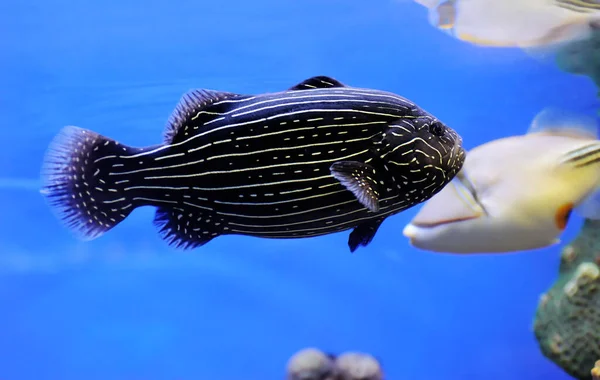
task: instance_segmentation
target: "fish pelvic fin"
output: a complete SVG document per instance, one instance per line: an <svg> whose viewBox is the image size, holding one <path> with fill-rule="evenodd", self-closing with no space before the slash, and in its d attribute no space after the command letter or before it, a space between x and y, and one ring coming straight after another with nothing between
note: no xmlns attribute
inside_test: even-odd
<svg viewBox="0 0 600 380"><path fill-rule="evenodd" d="M381 218L379 219L373 220L366 222L364 222L355 227L349 236L348 242L348 246L352 254L360 245L365 247L369 245L375 236L380 226L385 218Z"/></svg>
<svg viewBox="0 0 600 380"><path fill-rule="evenodd" d="M111 176L112 169L119 164L121 155L130 153L135 149L124 146L113 140L100 135L92 131L72 126L68 126L62 129L50 144L43 161L41 175L42 187L40 192L45 197L53 211L70 231L83 240L91 240L100 236L124 220L136 206L128 193L122 189L127 179L122 176Z"/></svg>
<svg viewBox="0 0 600 380"><path fill-rule="evenodd" d="M229 108L229 103L219 103L228 99L246 97L243 95L227 92L203 89L195 89L187 92L182 96L168 120L164 135L164 144L175 144L189 138L194 132L190 124L193 122L194 126L204 125L211 121L223 116L223 115Z"/></svg>
<svg viewBox="0 0 600 380"><path fill-rule="evenodd" d="M193 249L202 246L218 236L224 233L227 229L225 220L214 215L209 208L204 209L198 208L202 206L188 207L159 207L156 212L154 220L154 224L159 230L160 235L169 245L182 250Z"/></svg>

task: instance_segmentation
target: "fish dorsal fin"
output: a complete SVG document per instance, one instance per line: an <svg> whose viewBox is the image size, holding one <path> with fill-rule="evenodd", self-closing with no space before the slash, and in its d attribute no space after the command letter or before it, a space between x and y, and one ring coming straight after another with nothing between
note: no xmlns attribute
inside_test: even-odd
<svg viewBox="0 0 600 380"><path fill-rule="evenodd" d="M526 134L540 134L564 136L573 137L577 137L585 139L598 139L598 126L595 118L591 116L561 109L549 107L538 113L532 122Z"/></svg>
<svg viewBox="0 0 600 380"><path fill-rule="evenodd" d="M217 112L201 112L215 103L222 100L243 96L233 93L202 89L195 89L187 92L182 96L168 121L164 136L165 143L172 144L179 142L182 137L181 130L191 118L197 116L194 120L195 125L203 124L220 116Z"/></svg>
<svg viewBox="0 0 600 380"><path fill-rule="evenodd" d="M327 76L316 76L305 80L302 82L290 88L289 91L293 91L315 89L331 88L340 87L346 87L345 85L335 79L331 78Z"/></svg>

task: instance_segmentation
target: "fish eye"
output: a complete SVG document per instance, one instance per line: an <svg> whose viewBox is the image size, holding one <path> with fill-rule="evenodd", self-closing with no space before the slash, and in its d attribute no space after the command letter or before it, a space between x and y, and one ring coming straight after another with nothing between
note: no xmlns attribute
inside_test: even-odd
<svg viewBox="0 0 600 380"><path fill-rule="evenodd" d="M429 131L436 136L440 137L444 136L445 132L445 128L442 124L438 122L433 122L429 127Z"/></svg>

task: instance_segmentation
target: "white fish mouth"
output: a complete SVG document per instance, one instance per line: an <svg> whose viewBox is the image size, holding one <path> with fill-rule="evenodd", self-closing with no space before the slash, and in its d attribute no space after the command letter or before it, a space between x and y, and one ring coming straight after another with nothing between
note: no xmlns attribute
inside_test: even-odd
<svg viewBox="0 0 600 380"><path fill-rule="evenodd" d="M405 237L409 239L410 243L412 244L414 239L418 236L418 227L413 225L414 224L409 224L404 227L403 232L402 232Z"/></svg>
<svg viewBox="0 0 600 380"><path fill-rule="evenodd" d="M474 216L455 218L451 218L428 223L424 222L413 222L409 224L415 227L426 229L430 229L434 228L448 224L458 223L471 220L480 217L479 215L472 215Z"/></svg>

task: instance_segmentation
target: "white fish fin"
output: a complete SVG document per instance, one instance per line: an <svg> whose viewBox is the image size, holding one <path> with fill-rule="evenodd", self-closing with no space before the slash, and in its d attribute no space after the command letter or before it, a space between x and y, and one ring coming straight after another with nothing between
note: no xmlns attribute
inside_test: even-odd
<svg viewBox="0 0 600 380"><path fill-rule="evenodd" d="M548 107L535 116L526 134L533 134L537 133L542 134L557 135L573 137L578 137L588 139L598 139L598 125L595 117L586 114L573 112L558 108Z"/></svg>
<svg viewBox="0 0 600 380"><path fill-rule="evenodd" d="M477 201L468 186L464 184L461 180L455 177L452 181L423 205L411 223L416 226L427 227L460 221L478 218L486 214L484 209Z"/></svg>
<svg viewBox="0 0 600 380"><path fill-rule="evenodd" d="M587 219L600 220L600 190L597 190L591 194L587 197L574 208L574 211L578 214Z"/></svg>

